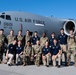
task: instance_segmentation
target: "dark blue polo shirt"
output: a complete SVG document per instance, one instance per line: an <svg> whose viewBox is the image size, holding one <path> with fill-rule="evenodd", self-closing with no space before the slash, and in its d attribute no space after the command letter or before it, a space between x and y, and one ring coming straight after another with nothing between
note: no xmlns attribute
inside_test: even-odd
<svg viewBox="0 0 76 75"><path fill-rule="evenodd" d="M62 35L61 33L58 37L58 39L60 42L60 44L65 44L63 45L67 44L67 35L65 34Z"/></svg>
<svg viewBox="0 0 76 75"><path fill-rule="evenodd" d="M51 47L51 51L52 55L56 55L59 51L60 49L61 51L61 48L59 44L54 45L54 43Z"/></svg>
<svg viewBox="0 0 76 75"><path fill-rule="evenodd" d="M49 41L51 47L52 44L53 46L53 41L55 38L56 37L52 38L52 36Z"/></svg>
<svg viewBox="0 0 76 75"><path fill-rule="evenodd" d="M51 48L50 47L46 48L45 45L42 50L42 54L45 55L51 52Z"/></svg>
<svg viewBox="0 0 76 75"><path fill-rule="evenodd" d="M20 46L16 46L16 54L20 54L23 50L23 46L18 47Z"/></svg>
<svg viewBox="0 0 76 75"><path fill-rule="evenodd" d="M16 45L10 44L8 47L9 53L11 54L15 54L16 50Z"/></svg>
<svg viewBox="0 0 76 75"><path fill-rule="evenodd" d="M35 45L37 40L41 39L38 37L40 36L35 37L34 35L32 38L32 42L34 46Z"/></svg>

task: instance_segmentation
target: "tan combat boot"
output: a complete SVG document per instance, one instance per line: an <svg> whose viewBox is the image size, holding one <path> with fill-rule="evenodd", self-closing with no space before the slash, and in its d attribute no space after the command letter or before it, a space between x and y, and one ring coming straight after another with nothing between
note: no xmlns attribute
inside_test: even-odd
<svg viewBox="0 0 76 75"><path fill-rule="evenodd" d="M27 63L23 62L23 66L26 66L26 64Z"/></svg>
<svg viewBox="0 0 76 75"><path fill-rule="evenodd" d="M38 67L40 66L39 61L36 62L36 63L37 68Z"/></svg>
<svg viewBox="0 0 76 75"><path fill-rule="evenodd" d="M70 66L70 62L69 63L68 61L67 66Z"/></svg>

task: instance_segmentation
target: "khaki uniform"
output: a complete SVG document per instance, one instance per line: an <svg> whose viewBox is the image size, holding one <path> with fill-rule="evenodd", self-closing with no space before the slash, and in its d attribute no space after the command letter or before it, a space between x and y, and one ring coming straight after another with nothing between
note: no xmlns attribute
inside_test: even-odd
<svg viewBox="0 0 76 75"><path fill-rule="evenodd" d="M35 57L35 65L39 66L40 62L40 59L42 51L42 47L39 45L35 45L33 46L34 50L34 55L37 55L33 57Z"/></svg>
<svg viewBox="0 0 76 75"><path fill-rule="evenodd" d="M34 52L32 46L28 47L27 45L24 49L23 56L23 64L25 65L26 64L30 64L31 58L34 54Z"/></svg>
<svg viewBox="0 0 76 75"><path fill-rule="evenodd" d="M13 34L13 36L9 35L7 36L8 44L8 45L12 43L12 41L16 38Z"/></svg>
<svg viewBox="0 0 76 75"><path fill-rule="evenodd" d="M48 37L41 37L40 40L40 44L43 48L45 46L45 42L50 40L48 40Z"/></svg>
<svg viewBox="0 0 76 75"><path fill-rule="evenodd" d="M18 41L21 40L22 41L23 40L23 36L17 36Z"/></svg>
<svg viewBox="0 0 76 75"><path fill-rule="evenodd" d="M24 36L24 40L25 44L23 45L25 45L28 43L26 42L30 40L31 42L31 36L29 35L30 36L26 36L28 35Z"/></svg>
<svg viewBox="0 0 76 75"><path fill-rule="evenodd" d="M75 63L76 61L76 52L75 47L76 49L75 45L76 47L75 39L76 41L76 36L72 37L69 37L67 38L68 48L67 54L68 64L70 64L71 58L71 54L73 54Z"/></svg>
<svg viewBox="0 0 76 75"><path fill-rule="evenodd" d="M0 35L0 63L3 59L3 55L4 49L4 44L5 36L4 35Z"/></svg>

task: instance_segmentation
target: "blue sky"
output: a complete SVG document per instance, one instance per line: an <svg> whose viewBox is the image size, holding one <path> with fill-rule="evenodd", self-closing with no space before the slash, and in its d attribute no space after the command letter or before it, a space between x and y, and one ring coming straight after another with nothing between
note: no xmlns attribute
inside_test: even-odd
<svg viewBox="0 0 76 75"><path fill-rule="evenodd" d="M0 0L0 12L5 11L19 11L28 12L36 14L45 16L49 16L49 18L52 14L54 16L52 17L65 18L69 18L76 19L76 0Z"/></svg>

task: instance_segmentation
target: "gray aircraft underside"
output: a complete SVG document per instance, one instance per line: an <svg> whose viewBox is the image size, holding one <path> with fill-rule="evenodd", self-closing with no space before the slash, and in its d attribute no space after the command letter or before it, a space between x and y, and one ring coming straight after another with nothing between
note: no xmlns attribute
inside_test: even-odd
<svg viewBox="0 0 76 75"><path fill-rule="evenodd" d="M13 29L15 33L16 36L18 32L18 30L22 30L23 32L23 36L25 34L26 30L30 30L31 32L38 31L39 36L41 36L43 32L46 32L48 37L50 37L51 33L54 32L56 33L56 37L58 35L61 28L64 28L64 32L68 35L69 35L69 30L73 30L75 34L76 30L76 23L75 25L76 21L76 20L72 19L60 19L52 17L46 17L42 16L29 13L17 11L11 11L7 12L1 12L0 15L0 29L4 29L6 35L8 35L10 30Z"/></svg>

